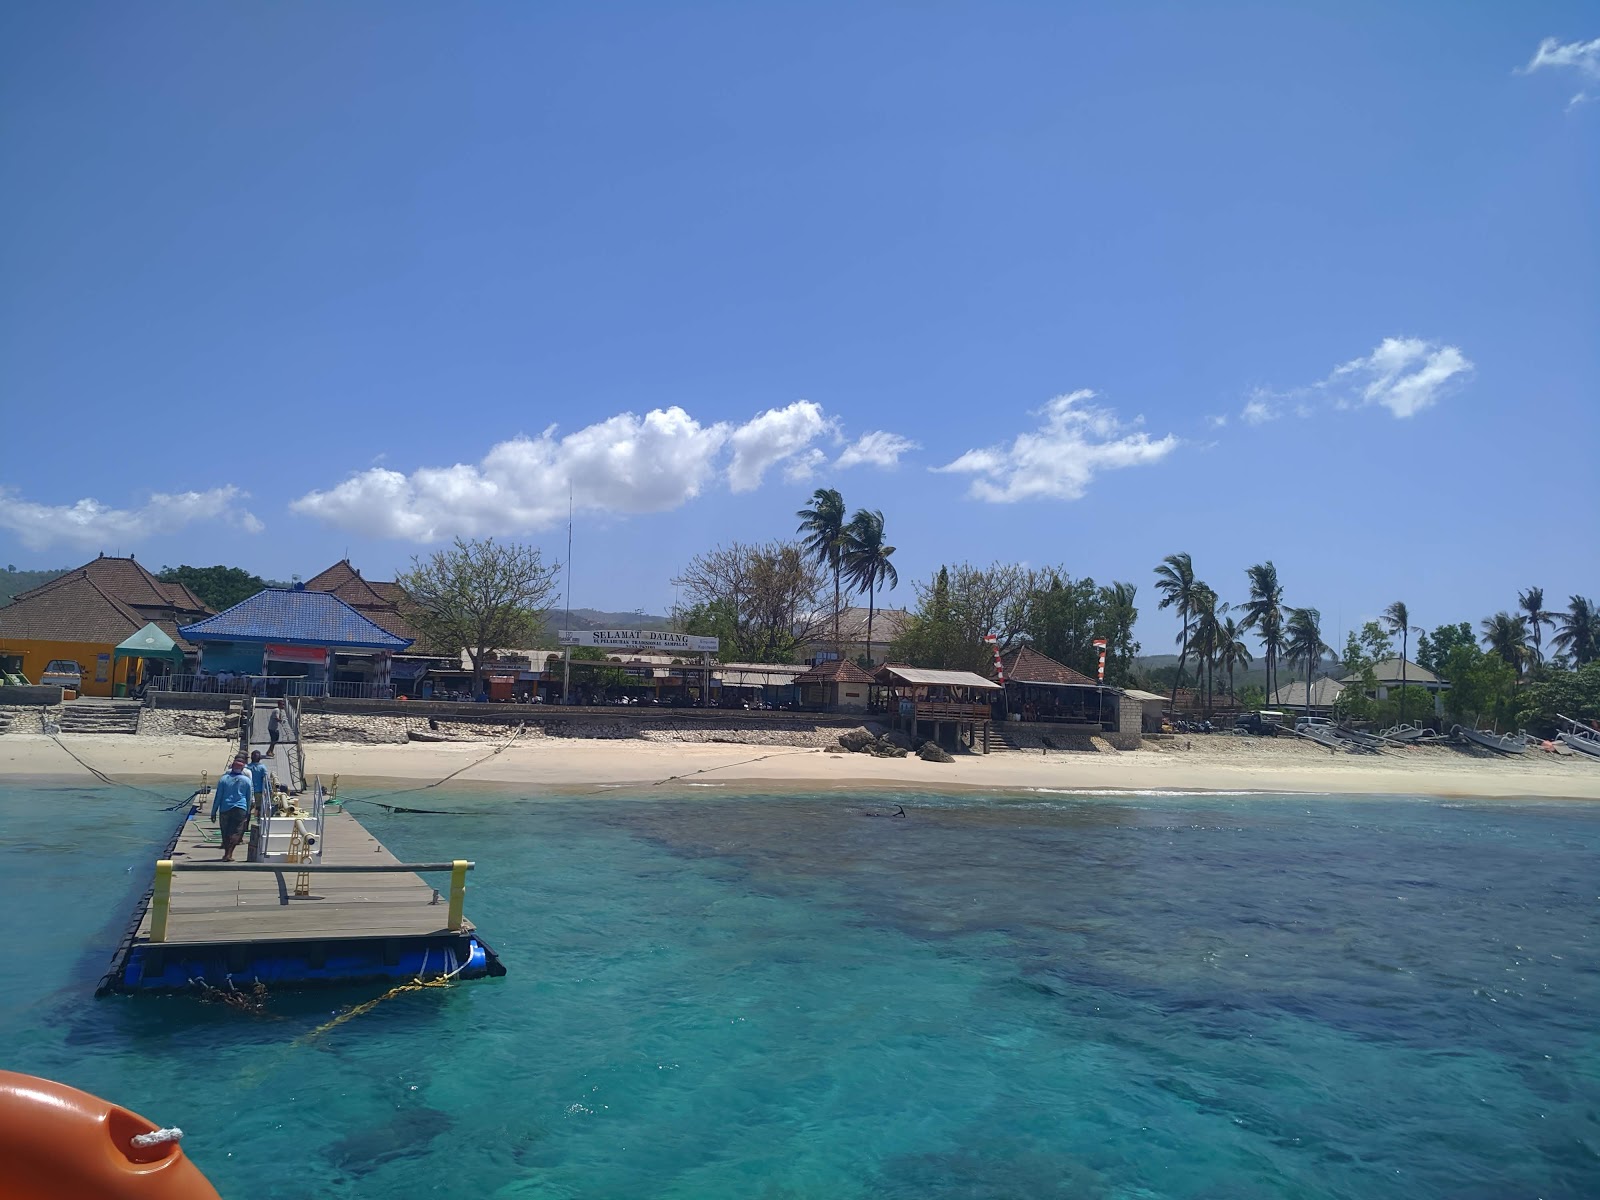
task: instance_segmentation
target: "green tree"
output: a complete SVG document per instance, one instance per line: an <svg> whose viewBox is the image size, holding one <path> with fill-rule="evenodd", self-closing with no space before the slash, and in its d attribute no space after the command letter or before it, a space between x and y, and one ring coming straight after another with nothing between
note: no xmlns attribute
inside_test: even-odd
<svg viewBox="0 0 1600 1200"><path fill-rule="evenodd" d="M1383 619L1390 633L1399 635L1402 639L1401 659L1400 722L1405 723L1405 704L1407 661L1409 635L1413 632L1423 632L1411 625L1407 606L1404 602L1396 600L1386 608Z"/></svg>
<svg viewBox="0 0 1600 1200"><path fill-rule="evenodd" d="M1524 689L1518 697L1517 725L1547 737L1553 736L1559 729L1556 718L1562 716L1581 721L1600 719L1600 660L1569 671L1553 671Z"/></svg>
<svg viewBox="0 0 1600 1200"><path fill-rule="evenodd" d="M162 581L182 584L210 608L219 612L255 595L270 585L264 579L242 569L218 564L206 567L183 565L172 567L164 566L156 577Z"/></svg>
<svg viewBox="0 0 1600 1200"><path fill-rule="evenodd" d="M1258 711L1265 707L1267 702L1267 695L1263 688L1255 684L1246 684L1238 690L1237 701L1240 708L1245 710Z"/></svg>
<svg viewBox="0 0 1600 1200"><path fill-rule="evenodd" d="M1552 641L1553 646L1570 656L1576 666L1581 667L1600 658L1600 611L1593 600L1573 594L1569 599L1569 611L1560 615L1556 633Z"/></svg>
<svg viewBox="0 0 1600 1200"><path fill-rule="evenodd" d="M1365 670L1370 668L1372 663L1356 632L1352 631L1348 633L1342 659L1342 666L1346 676L1359 675Z"/></svg>
<svg viewBox="0 0 1600 1200"><path fill-rule="evenodd" d="M853 587L869 596L869 614L867 628L867 651L870 659L876 595L878 588L886 585L891 591L899 585L898 573L891 560L896 548L885 543L885 524L882 512L862 509L856 512L844 532L843 568Z"/></svg>
<svg viewBox="0 0 1600 1200"><path fill-rule="evenodd" d="M1107 640L1107 682L1115 686L1126 686L1133 670L1133 662L1141 646L1131 636L1139 612L1135 606L1136 586L1130 583L1118 581L1099 589L1100 621L1099 634Z"/></svg>
<svg viewBox="0 0 1600 1200"><path fill-rule="evenodd" d="M1282 646L1283 634L1283 592L1274 563L1269 560L1264 563L1251 566L1247 571L1250 587L1250 597L1244 608L1246 614L1240 628L1255 630L1263 646L1267 676L1266 689L1269 696L1277 694L1277 665Z"/></svg>
<svg viewBox="0 0 1600 1200"><path fill-rule="evenodd" d="M1531 652L1526 643L1527 632L1524 620L1503 611L1481 621L1483 645L1515 671L1520 672L1531 656Z"/></svg>
<svg viewBox="0 0 1600 1200"><path fill-rule="evenodd" d="M1234 684L1234 675L1236 667L1248 667L1254 660L1243 638L1243 629L1229 616L1221 625L1219 633L1217 662L1227 674L1229 699L1237 703Z"/></svg>
<svg viewBox="0 0 1600 1200"><path fill-rule="evenodd" d="M1475 728L1487 718L1497 727L1510 721L1517 680L1516 670L1495 653L1485 653L1472 644L1454 646L1444 666L1452 687L1443 694L1447 711L1455 721Z"/></svg>
<svg viewBox="0 0 1600 1200"><path fill-rule="evenodd" d="M953 568L942 566L929 585L917 585L918 603L891 651L895 658L926 668L967 670L988 675L993 656L983 638L994 633L1001 651L1006 652L1021 640L1027 625L1032 576L1020 566L996 564L983 568L961 563Z"/></svg>
<svg viewBox="0 0 1600 1200"><path fill-rule="evenodd" d="M1543 588L1531 587L1518 593L1518 605L1527 626L1532 643L1531 649L1534 663L1543 664L1542 645L1542 629L1546 626L1554 627L1558 613L1544 609Z"/></svg>
<svg viewBox="0 0 1600 1200"><path fill-rule="evenodd" d="M1320 626L1321 618L1319 610L1309 607L1288 609L1286 656L1292 664L1298 661L1303 665L1306 676L1306 717L1310 715L1312 685L1316 668L1324 656L1333 652L1323 640Z"/></svg>
<svg viewBox="0 0 1600 1200"><path fill-rule="evenodd" d="M409 596L408 614L429 644L446 655L465 650L473 663L474 689L481 689L484 663L492 651L530 645L542 626L561 566L544 564L539 549L516 543L456 538L452 546L423 558L413 557L411 569L397 579Z"/></svg>
<svg viewBox="0 0 1600 1200"><path fill-rule="evenodd" d="M1477 641L1468 622L1460 622L1455 624L1436 627L1428 638L1426 648L1419 637L1419 663L1442 678L1446 678L1447 663L1455 649L1464 646L1476 649Z"/></svg>
<svg viewBox="0 0 1600 1200"><path fill-rule="evenodd" d="M1214 590L1202 582L1197 582L1194 589L1193 606L1194 624L1192 640L1197 660L1197 672L1203 679L1202 687L1205 700L1205 710L1209 717L1214 689L1214 672L1218 653L1221 613L1226 611L1227 605L1221 602Z"/></svg>
<svg viewBox="0 0 1600 1200"><path fill-rule="evenodd" d="M801 521L797 531L805 535L801 546L816 562L831 572L834 592L833 623L834 654L843 653L839 622L842 607L841 584L846 547L846 506L838 490L818 488L813 494L811 506L795 513Z"/></svg>
<svg viewBox="0 0 1600 1200"><path fill-rule="evenodd" d="M1161 609L1174 608L1181 624L1181 630L1178 640L1180 656L1169 706L1176 708L1177 679L1181 677L1189 654L1190 618L1194 608L1196 580L1190 555L1185 552L1167 555L1155 570L1157 580L1156 588L1162 597L1157 607Z"/></svg>
<svg viewBox="0 0 1600 1200"><path fill-rule="evenodd" d="M1358 636L1368 661L1375 664L1393 657L1394 647L1383 625L1376 621L1367 621L1363 626Z"/></svg>

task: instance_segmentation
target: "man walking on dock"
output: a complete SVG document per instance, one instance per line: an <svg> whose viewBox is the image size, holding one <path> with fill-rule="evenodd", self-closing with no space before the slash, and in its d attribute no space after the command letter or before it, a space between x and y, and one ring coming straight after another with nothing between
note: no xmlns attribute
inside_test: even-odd
<svg viewBox="0 0 1600 1200"><path fill-rule="evenodd" d="M219 778L214 790L214 798L211 815L213 820L219 821L222 839L223 861L234 862L234 853L243 837L249 821L254 792L252 776L245 770L246 764L242 757L235 757L227 773Z"/></svg>

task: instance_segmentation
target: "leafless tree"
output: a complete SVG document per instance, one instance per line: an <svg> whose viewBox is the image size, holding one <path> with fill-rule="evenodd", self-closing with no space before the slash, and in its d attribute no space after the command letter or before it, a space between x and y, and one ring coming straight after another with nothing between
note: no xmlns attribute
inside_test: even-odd
<svg viewBox="0 0 1600 1200"><path fill-rule="evenodd" d="M832 576L796 542L749 544L735 542L694 557L675 581L706 628L724 639L721 654L725 661L792 662L800 645L821 637L834 617L827 589Z"/></svg>
<svg viewBox="0 0 1600 1200"><path fill-rule="evenodd" d="M467 541L457 537L452 547L434 552L425 559L413 557L411 570L400 575L398 582L408 593L407 613L433 649L446 654L466 650L473 664L475 690L481 687L484 663L491 651L531 646L541 629L561 566L544 564L539 548L514 543L496 542L493 538Z"/></svg>

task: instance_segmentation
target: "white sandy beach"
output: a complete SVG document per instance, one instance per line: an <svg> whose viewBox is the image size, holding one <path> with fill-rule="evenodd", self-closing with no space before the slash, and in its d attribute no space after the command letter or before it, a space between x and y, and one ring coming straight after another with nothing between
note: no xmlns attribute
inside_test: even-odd
<svg viewBox="0 0 1600 1200"><path fill-rule="evenodd" d="M1092 792L1187 790L1225 792L1389 794L1490 798L1539 797L1600 800L1600 763L1542 755L1509 760L1440 747L1400 750L1373 757L1336 756L1307 743L1214 736L1148 744L1144 750L1114 754L1050 752L962 756L949 765L796 747L537 738L509 744L478 741L378 745L320 742L308 747L308 770L326 779L338 774L344 787L433 782L460 770L452 783L506 785L560 794L713 784L730 789L991 792L1021 789L1055 789ZM186 783L220 771L230 746L223 740L193 736L70 736L63 744L86 763L118 781ZM94 779L50 736L13 734L0 738L0 779Z"/></svg>

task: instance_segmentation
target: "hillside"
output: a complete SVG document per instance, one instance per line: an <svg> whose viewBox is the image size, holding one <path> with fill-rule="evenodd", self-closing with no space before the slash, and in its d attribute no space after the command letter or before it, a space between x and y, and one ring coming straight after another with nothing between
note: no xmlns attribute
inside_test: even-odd
<svg viewBox="0 0 1600 1200"><path fill-rule="evenodd" d="M12 566L7 566L4 571L0 571L0 606L10 603L15 596L39 586L67 572L70 568L25 570L19 570Z"/></svg>
<svg viewBox="0 0 1600 1200"><path fill-rule="evenodd" d="M546 619L547 636L543 644L556 645L556 632L563 628L575 630L615 629L664 630L670 628L666 616L635 612L620 612L599 610L588 608L573 608L570 614L570 623L565 609L556 609Z"/></svg>

